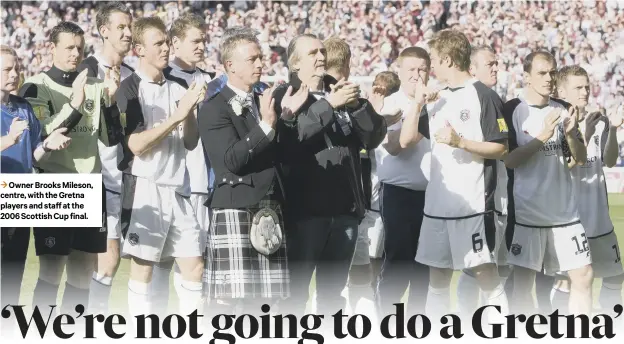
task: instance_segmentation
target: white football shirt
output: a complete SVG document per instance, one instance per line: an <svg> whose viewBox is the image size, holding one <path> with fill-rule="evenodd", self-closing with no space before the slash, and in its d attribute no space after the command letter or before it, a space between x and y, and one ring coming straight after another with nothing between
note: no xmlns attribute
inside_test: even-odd
<svg viewBox="0 0 624 344"><path fill-rule="evenodd" d="M495 211L495 193L498 177L496 160L484 159L465 150L437 142L434 135L443 128L450 126L463 138L479 142L497 142L504 143L508 135L502 111L503 103L498 94L474 78L469 80L462 86L454 89L446 88L439 93L439 100L424 109L419 124L419 130L425 137L430 138L431 150L431 160L430 179L426 192L424 216L443 219L459 219Z"/></svg>
<svg viewBox="0 0 624 344"><path fill-rule="evenodd" d="M594 133L587 144L587 160L585 165L572 167L572 178L577 191L578 201L579 216L589 238L600 237L613 231L614 227L610 218L605 176L603 170L603 155L609 129L609 122L607 118L603 117L601 121L597 123ZM581 122L579 127L584 134L585 131L585 122Z"/></svg>
<svg viewBox="0 0 624 344"><path fill-rule="evenodd" d="M424 138L418 143L403 150L396 156L391 156L382 145L375 149L376 167L379 182L418 191L422 191L426 190L429 178L430 162L430 143L428 139ZM384 99L384 103L382 109L382 113L396 109L401 109L403 112L403 119L408 112L413 101L406 95L403 89L401 89ZM402 126L402 120L387 128L388 132L400 130Z"/></svg>
<svg viewBox="0 0 624 344"><path fill-rule="evenodd" d="M126 137L134 133L152 129L162 124L175 113L178 103L187 90L177 83L166 78L160 83L155 82L138 70L122 83L118 92L117 101L120 111L122 124ZM148 179L158 185L174 187L181 196L190 196L190 186L186 163L186 149L184 145L182 125L180 125L141 156L134 156L130 150L124 147L124 158L119 167L123 171L136 177Z"/></svg>
<svg viewBox="0 0 624 344"><path fill-rule="evenodd" d="M191 193L208 194L209 184L209 171L204 152L203 144L200 137L197 147L191 151L187 151L186 162L190 180ZM181 85L186 89L194 82L199 83L207 83L211 81L213 76L207 72L198 68L191 71L184 70L172 61L167 69L164 70L165 77Z"/></svg>
<svg viewBox="0 0 624 344"><path fill-rule="evenodd" d="M107 190L117 193L121 193L122 172L118 170L118 158L122 153L121 145L117 145L108 147L98 140L98 148L102 169L101 171L104 185ZM88 74L101 80L105 80L106 71L112 66L99 52L87 58L80 64L89 70ZM120 69L120 81L122 81L133 73L134 69L122 62Z"/></svg>
<svg viewBox="0 0 624 344"><path fill-rule="evenodd" d="M534 106L519 98L515 98L505 104L505 117L509 127L509 152L528 143L540 134L543 129L545 117L556 108L562 108L561 120L553 136L532 156L526 162L514 169L513 179L509 180L513 187L513 199L516 223L526 227L557 227L577 223L579 219L577 199L567 162L569 151L563 128L563 119L569 116L566 105L559 100L552 99L544 106Z"/></svg>

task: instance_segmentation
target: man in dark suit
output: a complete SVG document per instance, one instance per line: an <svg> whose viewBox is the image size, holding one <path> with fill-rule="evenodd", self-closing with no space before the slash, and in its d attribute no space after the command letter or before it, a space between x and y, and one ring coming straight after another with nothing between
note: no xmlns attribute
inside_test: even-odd
<svg viewBox="0 0 624 344"><path fill-rule="evenodd" d="M278 110L282 107L283 97L300 88L309 89L311 93L292 121L285 121L285 129L279 135L280 144L289 147L293 153L284 165L286 190L289 196L286 221L294 226L288 228L287 235L289 244L288 255L292 284L290 300L284 303L289 313L302 314L308 298L308 287L313 272L316 268L317 313L329 315L347 306L340 293L345 286L358 234L358 226L365 212L365 197L363 191L359 151L363 149L375 149L386 135L386 126L383 117L377 114L370 103L360 97L359 86L343 79L339 81L327 75L325 66L326 50L322 42L313 35L302 35L292 39L288 49L288 64L291 71L290 81L276 90L275 96ZM301 129L313 122L318 130L311 135Z"/></svg>
<svg viewBox="0 0 624 344"><path fill-rule="evenodd" d="M242 31L228 37L222 42L221 59L227 75L227 85L207 100L201 108L198 118L200 135L215 175L214 193L206 205L212 209L212 221L207 237L206 279L207 297L215 302L208 307L208 311L218 313L239 305L243 307L243 312L258 313L262 303L272 304L271 299L287 298L290 292L282 209L284 190L276 163L285 153L278 146L276 138L282 126L283 119L276 115L271 88L261 93L254 86L260 79L262 72L262 55L259 42L253 33ZM289 107L281 112L283 118L297 111L305 99L305 95L301 92L285 98L284 106Z"/></svg>

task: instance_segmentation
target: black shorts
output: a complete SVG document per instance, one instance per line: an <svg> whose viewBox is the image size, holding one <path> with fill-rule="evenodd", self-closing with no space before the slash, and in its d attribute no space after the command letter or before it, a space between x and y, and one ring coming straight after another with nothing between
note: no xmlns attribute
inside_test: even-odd
<svg viewBox="0 0 624 344"><path fill-rule="evenodd" d="M30 228L25 228L3 227L1 230L1 244L2 242L1 259L3 262L8 261L25 261L27 256L30 238Z"/></svg>
<svg viewBox="0 0 624 344"><path fill-rule="evenodd" d="M93 227L83 228L68 228L46 227L36 227L34 231L35 247L37 256L44 255L68 255L72 249L90 253L104 253L107 249L107 233L106 228L97 228Z"/></svg>
<svg viewBox="0 0 624 344"><path fill-rule="evenodd" d="M107 226L106 203L106 190L102 184L102 227L77 227L73 228L57 227L33 227L34 232L35 246L37 256L44 255L69 255L71 249L89 253L105 253L107 250Z"/></svg>

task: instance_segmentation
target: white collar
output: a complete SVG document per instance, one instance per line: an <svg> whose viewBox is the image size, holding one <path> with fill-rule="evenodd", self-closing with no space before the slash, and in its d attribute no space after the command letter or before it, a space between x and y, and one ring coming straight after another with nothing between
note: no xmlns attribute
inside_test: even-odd
<svg viewBox="0 0 624 344"><path fill-rule="evenodd" d="M101 51L98 51L93 55L96 60L101 64L106 67L109 67L110 69L111 64L107 62L105 58L101 53Z"/></svg>
<svg viewBox="0 0 624 344"><path fill-rule="evenodd" d="M324 90L320 91L313 91L315 92L310 91L310 95L311 93L317 100L323 98L325 98L330 94Z"/></svg>
<svg viewBox="0 0 624 344"><path fill-rule="evenodd" d="M101 50L99 50L93 55L96 60L105 67L108 68L112 68L112 64L108 61L104 55L103 55ZM123 64L123 60L122 58L121 64Z"/></svg>
<svg viewBox="0 0 624 344"><path fill-rule="evenodd" d="M470 77L472 78L467 79L464 83L456 87L451 87L448 85L446 85L447 88L451 90L458 90L468 86L472 85L478 81L478 79L474 77Z"/></svg>
<svg viewBox="0 0 624 344"><path fill-rule="evenodd" d="M166 80L161 70L161 74L162 78L161 77L162 82L158 83L153 79L144 74L138 67L135 71L135 74L141 78L143 80L150 83L162 85L166 82Z"/></svg>
<svg viewBox="0 0 624 344"><path fill-rule="evenodd" d="M235 92L238 96L243 98L244 100L248 95L253 93L253 89L252 87L252 92L246 92L234 86L229 82L228 81L227 86ZM253 97L252 98L253 100Z"/></svg>

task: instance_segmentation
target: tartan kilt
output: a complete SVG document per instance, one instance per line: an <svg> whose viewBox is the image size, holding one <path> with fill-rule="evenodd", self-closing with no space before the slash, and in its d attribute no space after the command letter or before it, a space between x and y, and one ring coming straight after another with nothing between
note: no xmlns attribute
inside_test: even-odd
<svg viewBox="0 0 624 344"><path fill-rule="evenodd" d="M257 205L243 209L212 209L212 219L207 237L204 280L205 284L205 296L209 299L275 298L286 298L290 296L290 277L287 260L286 249L286 235L280 202L271 199L267 198L261 201ZM269 256L262 255L252 247L249 233L251 229L253 216L259 209L267 207L273 209L278 216L283 235L283 241L281 246L276 252Z"/></svg>

